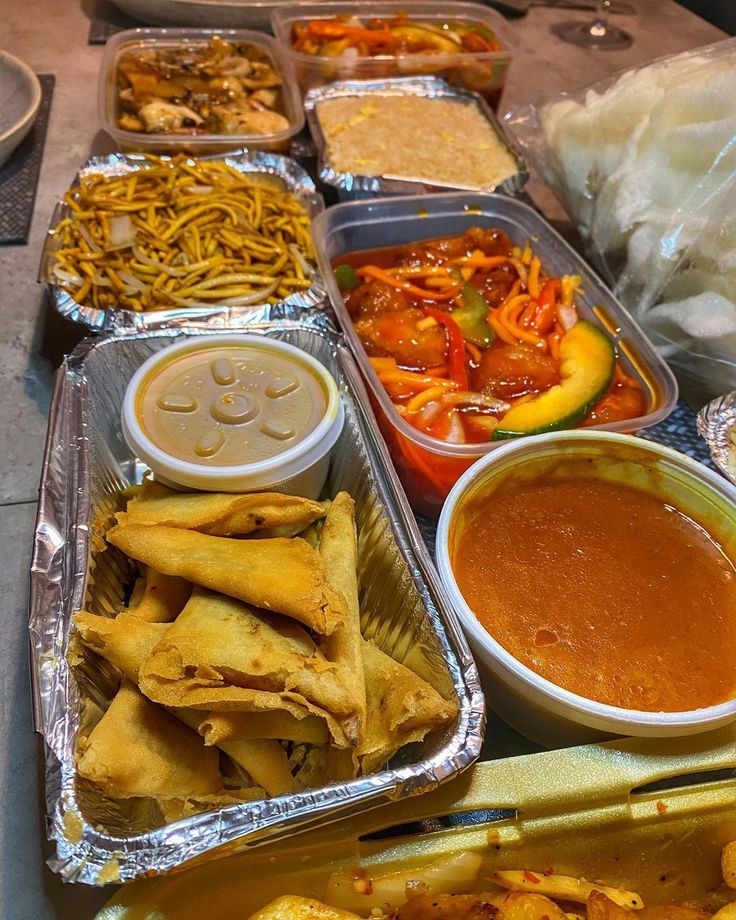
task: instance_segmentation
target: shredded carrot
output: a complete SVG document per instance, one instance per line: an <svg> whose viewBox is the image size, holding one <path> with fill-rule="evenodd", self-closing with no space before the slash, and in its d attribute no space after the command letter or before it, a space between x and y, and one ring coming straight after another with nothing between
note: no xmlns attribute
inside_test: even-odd
<svg viewBox="0 0 736 920"><path fill-rule="evenodd" d="M460 291L460 285L455 285L442 293L421 288L396 278L376 266L368 265L357 269L357 275L371 277L399 290L421 299L440 301L450 300Z"/></svg>
<svg viewBox="0 0 736 920"><path fill-rule="evenodd" d="M507 321L506 326L509 331L516 339L533 345L541 350L547 351L547 344L545 339L530 331L522 328L516 324Z"/></svg>
<svg viewBox="0 0 736 920"><path fill-rule="evenodd" d="M382 383L397 383L402 384L419 389L424 389L434 386L440 386L453 389L459 385L456 382L403 370L394 370L378 374Z"/></svg>
<svg viewBox="0 0 736 920"><path fill-rule="evenodd" d="M387 357L370 357L369 359L374 369L378 372L385 370L397 370L397 362L395 358Z"/></svg>
<svg viewBox="0 0 736 920"><path fill-rule="evenodd" d="M521 281L517 279L513 284L505 298L496 310L501 310L508 302L518 295L521 289Z"/></svg>
<svg viewBox="0 0 736 920"><path fill-rule="evenodd" d="M489 314L488 319L497 336L503 341L508 344L514 345L518 343L507 330L505 326L500 322L497 315L497 311L491 310Z"/></svg>
<svg viewBox="0 0 736 920"><path fill-rule="evenodd" d="M561 335L555 332L547 336L547 344L551 356L555 361L559 361L560 343Z"/></svg>
<svg viewBox="0 0 736 920"><path fill-rule="evenodd" d="M447 390L447 386L436 385L428 388L412 397L405 405L407 413L415 413L429 403L440 398Z"/></svg>
<svg viewBox="0 0 736 920"><path fill-rule="evenodd" d="M486 256L480 252L475 252L469 256L458 257L452 260L452 264L458 265L469 266L476 268L492 269L508 263L521 263L511 257L505 256Z"/></svg>
<svg viewBox="0 0 736 920"><path fill-rule="evenodd" d="M541 882L540 878L533 873L527 870L525 870L523 874L525 879L530 882L535 884L539 884Z"/></svg>
<svg viewBox="0 0 736 920"><path fill-rule="evenodd" d="M539 276L541 268L541 260L536 256L532 256L527 283L528 290L532 298L536 301L539 296L540 291L539 282Z"/></svg>
<svg viewBox="0 0 736 920"><path fill-rule="evenodd" d="M499 315L502 322L507 325L516 323L520 314L530 299L529 294L520 294L513 298L505 300L499 311Z"/></svg>
<svg viewBox="0 0 736 920"><path fill-rule="evenodd" d="M466 340L465 343L465 347L469 354L471 358L476 364L480 364L482 357L481 350L472 343Z"/></svg>

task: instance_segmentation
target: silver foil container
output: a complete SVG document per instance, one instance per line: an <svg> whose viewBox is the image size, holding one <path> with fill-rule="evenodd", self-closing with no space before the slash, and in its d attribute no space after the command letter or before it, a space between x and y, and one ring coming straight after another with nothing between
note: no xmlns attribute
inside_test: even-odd
<svg viewBox="0 0 736 920"><path fill-rule="evenodd" d="M708 445L713 462L732 482L736 483L736 390L711 401L700 410L697 419L698 431Z"/></svg>
<svg viewBox="0 0 736 920"><path fill-rule="evenodd" d="M118 687L117 669L91 654L73 667L67 661L72 614L82 607L111 616L130 579L130 562L115 549L105 550L97 521L108 519L122 506L120 491L140 479L144 470L122 439L119 418L125 387L135 369L152 354L182 336L216 334L221 329L201 328L111 332L84 340L57 372L43 470L32 566L30 620L35 727L45 737L48 832L56 847L48 865L67 880L96 885L166 872L324 824L395 799L428 791L470 765L479 755L484 727L484 706L476 666L431 562L368 406L368 399L352 356L328 319L319 313L293 320L274 320L269 309L254 310L247 330L294 344L321 360L336 378L345 402L346 424L333 454L326 492L331 495L344 488L355 497L359 538L359 581L363 632L389 654L415 670L446 696L459 699L459 716L453 726L401 751L384 772L324 788L262 801L228 806L161 826L141 799L113 803L76 774L75 749L86 699L104 706Z"/></svg>
<svg viewBox="0 0 736 920"><path fill-rule="evenodd" d="M207 304L138 313L127 310L99 310L91 306L77 303L69 293L54 283L51 276L52 254L57 244L54 229L71 211L62 199L55 207L42 254L38 280L47 284L52 304L60 314L93 330L104 330L134 332L194 323L220 327L235 326L246 320L253 307L232 307L225 305ZM220 159L244 173L262 173L277 177L285 188L300 199L310 217L314 217L324 209L324 203L307 172L292 159L275 153L241 150L228 155L214 155L197 158L205 161ZM146 161L143 155L115 153L107 156L90 158L75 177L72 188L78 185L80 178L90 173L101 173L114 176L141 169ZM296 307L305 310L319 306L324 301L324 291L316 269L311 288L293 294L281 302L288 309Z"/></svg>
<svg viewBox="0 0 736 920"><path fill-rule="evenodd" d="M529 171L520 151L511 141L490 107L479 94L453 87L439 78L429 76L389 78L381 80L343 81L312 89L307 93L304 103L308 126L318 152L319 180L336 188L341 199L350 200L398 195L419 194L423 192L459 190L464 191L504 192L512 195L520 193L529 177ZM447 98L478 108L516 163L517 171L510 177L497 185L482 188L451 185L406 177L370 176L337 171L329 162L326 140L322 132L317 107L325 100L341 97L364 97L371 94L386 95L413 95L431 98Z"/></svg>

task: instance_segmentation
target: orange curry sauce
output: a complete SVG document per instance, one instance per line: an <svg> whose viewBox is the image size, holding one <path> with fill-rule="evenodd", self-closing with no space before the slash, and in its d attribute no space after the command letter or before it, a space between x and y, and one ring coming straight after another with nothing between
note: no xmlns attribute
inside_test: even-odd
<svg viewBox="0 0 736 920"><path fill-rule="evenodd" d="M587 698L623 708L647 711L684 711L717 704L736 695L736 567L705 528L659 497L628 486L577 476L572 468L563 478L511 482L470 500L455 538L452 565L460 590L481 624L515 658L553 683Z"/></svg>

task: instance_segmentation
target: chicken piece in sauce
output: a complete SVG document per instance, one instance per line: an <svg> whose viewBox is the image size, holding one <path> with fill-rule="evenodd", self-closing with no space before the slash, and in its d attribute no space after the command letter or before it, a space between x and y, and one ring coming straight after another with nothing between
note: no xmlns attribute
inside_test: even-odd
<svg viewBox="0 0 736 920"><path fill-rule="evenodd" d="M401 366L421 370L442 364L445 359L447 345L444 330L437 325L422 329L416 326L426 317L404 293L379 282L368 282L355 290L347 302L357 332L369 355L394 357Z"/></svg>

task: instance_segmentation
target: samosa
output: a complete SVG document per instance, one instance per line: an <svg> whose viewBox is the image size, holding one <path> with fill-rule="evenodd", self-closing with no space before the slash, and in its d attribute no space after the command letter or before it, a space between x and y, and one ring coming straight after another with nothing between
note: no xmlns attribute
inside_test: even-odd
<svg viewBox="0 0 736 920"><path fill-rule="evenodd" d="M309 524L325 515L330 502L319 502L300 497L272 492L241 494L219 493L179 493L157 482L147 480L134 490L125 512L119 513L116 518L120 524L132 523L178 527L216 536L244 535L263 530L278 531L280 536L289 536L304 530Z"/></svg>
<svg viewBox="0 0 736 920"><path fill-rule="evenodd" d="M346 617L344 602L327 583L323 563L319 553L299 538L274 538L259 540L242 540L207 535L180 528L157 525L122 524L112 528L107 535L108 541L133 558L169 575L177 575L193 583L268 610L290 616L320 634L330 634Z"/></svg>
<svg viewBox="0 0 736 920"><path fill-rule="evenodd" d="M358 703L338 677L336 666L325 658L306 631L294 620L254 609L230 597L196 588L189 602L140 671L140 687L145 694L162 705L209 710L259 711L288 709L284 704L293 703L326 720L334 739L344 747L356 741L351 735Z"/></svg>

